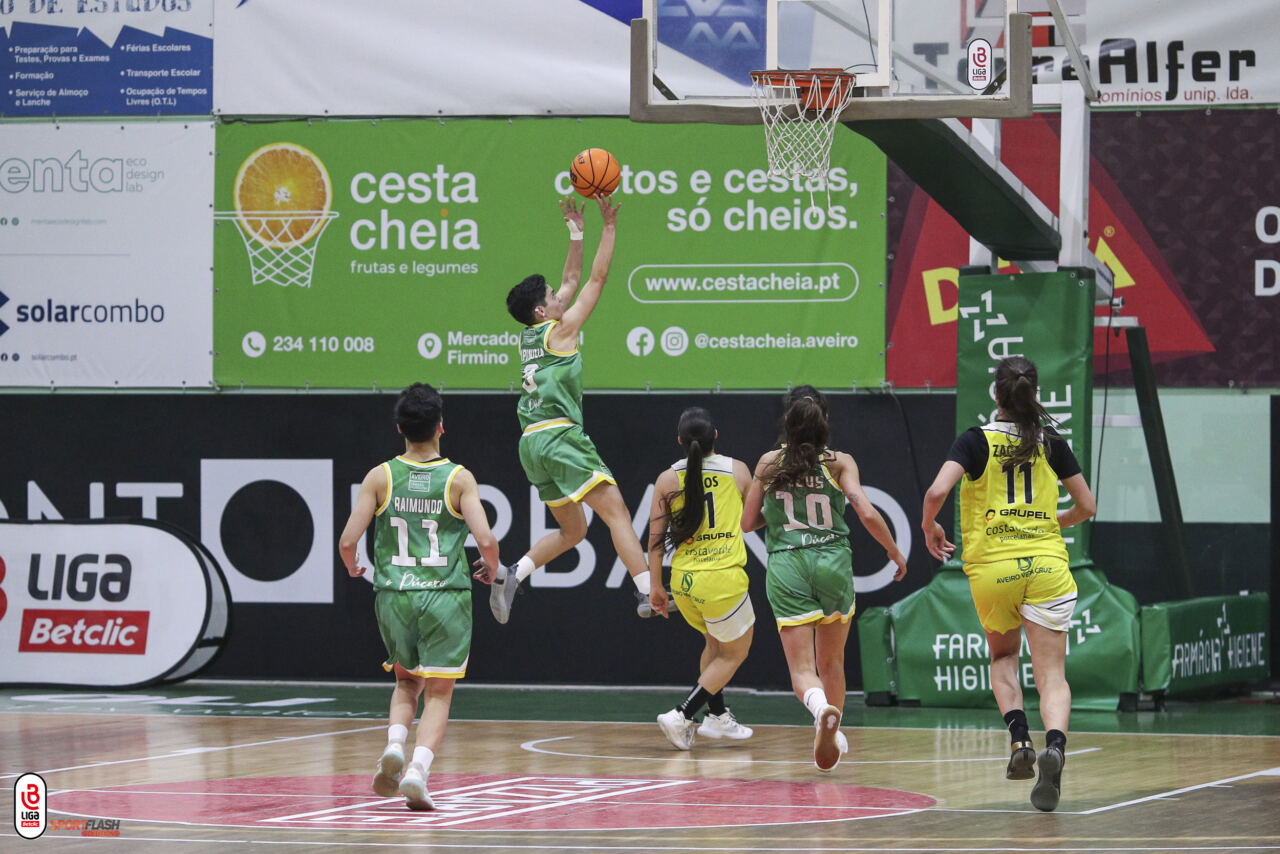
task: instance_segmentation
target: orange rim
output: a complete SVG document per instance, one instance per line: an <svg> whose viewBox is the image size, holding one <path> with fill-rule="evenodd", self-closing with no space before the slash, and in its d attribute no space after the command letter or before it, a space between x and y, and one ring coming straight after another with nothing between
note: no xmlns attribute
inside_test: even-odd
<svg viewBox="0 0 1280 854"><path fill-rule="evenodd" d="M752 79L757 85L779 88L794 86L799 100L807 110L819 109L826 105L838 103L844 92L856 85L856 74L837 68L813 68L792 70L772 69L749 72Z"/></svg>

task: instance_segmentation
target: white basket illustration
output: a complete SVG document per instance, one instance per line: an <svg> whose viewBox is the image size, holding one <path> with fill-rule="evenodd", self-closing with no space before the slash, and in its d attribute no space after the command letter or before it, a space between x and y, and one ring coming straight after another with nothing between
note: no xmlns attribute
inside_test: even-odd
<svg viewBox="0 0 1280 854"><path fill-rule="evenodd" d="M253 285L268 282L284 287L294 285L305 288L310 286L317 246L323 233L331 221L339 216L337 211L223 211L214 213L215 220L234 221L250 259Z"/></svg>

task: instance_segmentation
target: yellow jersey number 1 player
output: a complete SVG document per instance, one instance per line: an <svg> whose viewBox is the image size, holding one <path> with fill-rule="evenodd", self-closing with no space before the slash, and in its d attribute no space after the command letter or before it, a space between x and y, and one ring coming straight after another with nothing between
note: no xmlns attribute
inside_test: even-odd
<svg viewBox="0 0 1280 854"><path fill-rule="evenodd" d="M677 749L688 750L695 739L694 715L706 704L709 710L695 733L708 738L740 740L751 737L752 730L739 724L724 702L723 690L747 656L752 639L755 616L748 590L745 547L741 527L743 499L752 479L744 462L714 452L718 433L707 410L694 406L683 411L678 423L677 442L686 449L687 456L662 472L654 483L649 539L650 601L656 611L667 617L669 604L662 576L664 553L672 551L671 595L685 620L705 637L698 682L681 704L656 718L665 736Z"/></svg>
<svg viewBox="0 0 1280 854"><path fill-rule="evenodd" d="M637 613L642 617L653 616L649 600L649 575L640 542L633 530L631 516L614 478L583 428L583 402L582 357L578 347L580 333L599 301L612 262L619 205L604 195L595 197L602 216L602 230L588 281L578 292L583 263L584 212L570 196L559 203L571 235L560 288L554 291L540 274L531 275L511 289L506 300L510 315L525 326L520 338L521 392L517 412L522 430L518 455L528 478L555 518L559 528L541 537L514 566L499 568L490 596L490 607L498 623L507 623L519 583L537 569L584 540L588 525L581 503L587 504L607 524L616 551L636 585Z"/></svg>
<svg viewBox="0 0 1280 854"><path fill-rule="evenodd" d="M1059 800L1071 695L1065 676L1066 637L1077 596L1061 529L1085 521L1095 513L1096 503L1068 443L1044 422L1051 419L1037 400L1038 374L1035 364L1023 357L1003 359L995 369L996 421L960 434L923 501L922 527L930 553L943 561L955 550L935 517L952 488L960 481L960 516L964 568L989 649L992 690L1011 736L1011 756L1005 772L1008 779L1030 779L1039 765L1039 777L1031 792L1031 803L1043 812L1055 809ZM1046 748L1037 757L1031 742L1018 671L1022 631L1026 634L1046 737ZM1068 490L1074 504L1060 511L1058 481Z"/></svg>
<svg viewBox="0 0 1280 854"><path fill-rule="evenodd" d="M474 535L482 559L474 578L489 582L500 563L498 547L481 502L477 482L469 470L439 455L443 431L443 401L433 386L416 383L402 391L395 404L396 429L404 436L404 452L367 472L338 545L342 559L351 577L363 576L367 568L357 564L357 544L371 522L376 618L388 654L383 668L394 672L396 683L390 703L388 741L379 761L372 788L381 797L393 797L399 790L411 810L434 810L425 782L446 728L455 681L465 675L472 637L471 583L464 546L468 532ZM426 696L411 758L406 770L404 745L422 694Z"/></svg>

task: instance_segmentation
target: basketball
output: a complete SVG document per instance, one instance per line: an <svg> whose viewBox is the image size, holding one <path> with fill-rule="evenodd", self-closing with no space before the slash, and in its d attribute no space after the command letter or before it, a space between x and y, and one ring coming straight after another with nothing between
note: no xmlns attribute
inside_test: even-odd
<svg viewBox="0 0 1280 854"><path fill-rule="evenodd" d="M569 172L574 189L581 195L589 198L612 193L619 183L621 170L618 160L608 151L600 148L590 148L583 151L573 158Z"/></svg>

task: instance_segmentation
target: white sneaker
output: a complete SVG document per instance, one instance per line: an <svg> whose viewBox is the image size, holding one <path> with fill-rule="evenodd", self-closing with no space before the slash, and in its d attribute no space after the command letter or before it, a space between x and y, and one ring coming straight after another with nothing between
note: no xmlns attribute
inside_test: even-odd
<svg viewBox="0 0 1280 854"><path fill-rule="evenodd" d="M399 784L399 792L406 797L406 804L410 810L425 811L435 810L435 805L429 795L422 766L417 763L411 763Z"/></svg>
<svg viewBox="0 0 1280 854"><path fill-rule="evenodd" d="M832 705L827 705L820 712L815 721L814 762L820 771L829 772L838 765L842 752L839 746L839 726L841 715L840 711Z"/></svg>
<svg viewBox="0 0 1280 854"><path fill-rule="evenodd" d="M686 718L680 710L676 708L657 716L657 721L663 733L672 745L679 750L690 750L695 738L695 722Z"/></svg>
<svg viewBox="0 0 1280 854"><path fill-rule="evenodd" d="M753 730L739 723L727 707L725 712L721 715L707 713L697 730L698 734L714 739L725 738L735 740L742 740L750 738L753 734Z"/></svg>
<svg viewBox="0 0 1280 854"><path fill-rule="evenodd" d="M508 622L514 599L519 588L520 582L517 578L515 567L499 566L491 586L489 601L491 611L496 621L500 624L504 624Z"/></svg>
<svg viewBox="0 0 1280 854"><path fill-rule="evenodd" d="M394 797L397 793L402 770L405 763L404 749L401 743L389 742L383 752L378 762L377 771L372 782L372 790L381 797Z"/></svg>
<svg viewBox="0 0 1280 854"><path fill-rule="evenodd" d="M849 745L846 737L844 733L838 730L836 737L836 744L841 755L847 754L849 751Z"/></svg>

